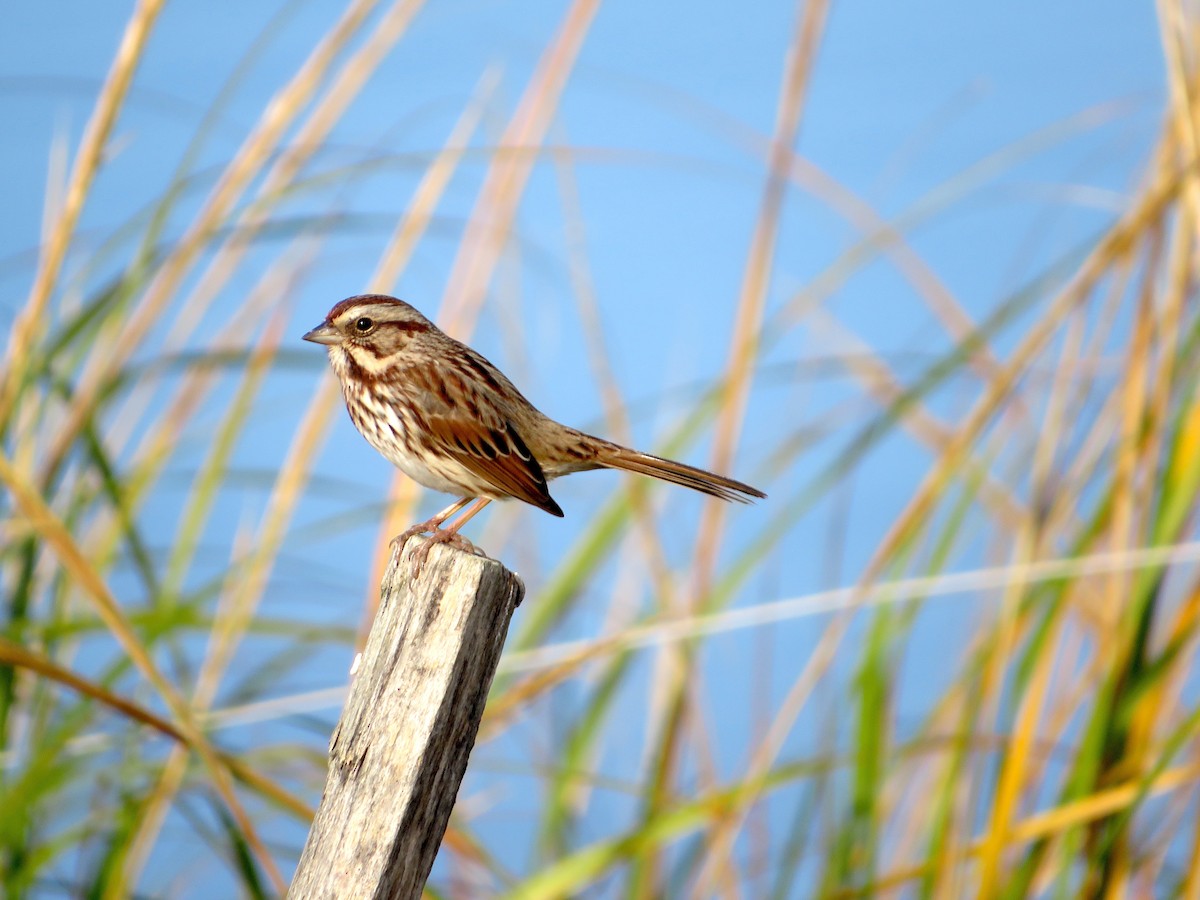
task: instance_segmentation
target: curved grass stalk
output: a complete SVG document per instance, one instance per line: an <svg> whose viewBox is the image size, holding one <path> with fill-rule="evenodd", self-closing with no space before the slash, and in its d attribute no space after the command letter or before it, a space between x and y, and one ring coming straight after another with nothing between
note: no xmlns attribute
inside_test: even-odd
<svg viewBox="0 0 1200 900"><path fill-rule="evenodd" d="M257 858L276 886L282 890L284 883L272 858L258 837L253 826L232 789L226 768L220 764L214 750L194 723L187 705L161 674L128 624L105 584L85 558L71 537L44 502L14 470L4 456L0 454L0 480L5 483L29 519L32 526L56 552L64 565L92 601L98 614L134 664L167 704L191 747L204 761L217 788Z"/></svg>
<svg viewBox="0 0 1200 900"><path fill-rule="evenodd" d="M4 378L0 379L0 427L6 429L9 415L27 375L25 371L26 357L33 350L39 330L44 327L46 312L80 215L92 184L100 168L107 143L152 30L163 5L163 0L141 0L128 23L112 67L89 120L71 176L63 204L43 250L29 299L15 323L9 342Z"/></svg>
<svg viewBox="0 0 1200 900"><path fill-rule="evenodd" d="M127 359L127 354L140 345L198 258L261 169L295 117L314 94L322 78L351 37L356 33L379 0L355 0L288 85L275 96L259 123L224 172L178 246L152 278L135 311L121 329L118 339L107 345L111 351L93 355L79 379L83 387L72 403L47 453L43 471L55 470L86 420L92 415L99 395Z"/></svg>

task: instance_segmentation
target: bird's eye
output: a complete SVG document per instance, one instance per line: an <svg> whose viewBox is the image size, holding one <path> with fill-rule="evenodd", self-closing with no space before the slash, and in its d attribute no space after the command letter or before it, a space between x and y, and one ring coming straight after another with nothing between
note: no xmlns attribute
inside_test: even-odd
<svg viewBox="0 0 1200 900"><path fill-rule="evenodd" d="M355 327L358 332L364 334L370 331L374 327L374 323L372 319L364 316L359 318L355 323Z"/></svg>

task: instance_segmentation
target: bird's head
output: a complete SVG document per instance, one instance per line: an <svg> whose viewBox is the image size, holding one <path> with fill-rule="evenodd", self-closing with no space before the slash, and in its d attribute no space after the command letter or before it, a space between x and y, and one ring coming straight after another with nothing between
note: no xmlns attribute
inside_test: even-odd
<svg viewBox="0 0 1200 900"><path fill-rule="evenodd" d="M380 372L416 338L436 332L436 326L409 304L387 295L368 294L351 297L336 304L328 314L322 324L303 335L304 340L327 346L332 361L339 374L352 363L370 373Z"/></svg>

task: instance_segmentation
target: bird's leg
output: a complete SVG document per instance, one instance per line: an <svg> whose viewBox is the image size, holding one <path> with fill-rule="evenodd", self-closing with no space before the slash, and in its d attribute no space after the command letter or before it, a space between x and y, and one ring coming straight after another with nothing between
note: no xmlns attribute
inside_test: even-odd
<svg viewBox="0 0 1200 900"><path fill-rule="evenodd" d="M491 502L491 498L476 498L474 504L470 507L449 527L439 527L432 530L430 537L419 551L427 554L429 547L437 543L446 543L457 548L480 555L484 555L468 539L458 533L459 529L487 505Z"/></svg>
<svg viewBox="0 0 1200 900"><path fill-rule="evenodd" d="M458 534L459 529L468 521L477 514L491 502L491 498L483 497L476 499L475 505L468 509L448 528L441 530L465 542L467 539Z"/></svg>
<svg viewBox="0 0 1200 900"><path fill-rule="evenodd" d="M443 522L469 503L473 498L465 498L420 526L416 526L422 531L430 531L430 538L414 551L414 577L419 576L424 563L432 546L438 543L446 543L459 549L479 555L483 555L469 540L458 533L460 528L491 502L491 498L475 498L473 505L448 528L439 527ZM411 533L416 533L411 529L400 538L406 538ZM437 524L430 528L425 527L436 520Z"/></svg>

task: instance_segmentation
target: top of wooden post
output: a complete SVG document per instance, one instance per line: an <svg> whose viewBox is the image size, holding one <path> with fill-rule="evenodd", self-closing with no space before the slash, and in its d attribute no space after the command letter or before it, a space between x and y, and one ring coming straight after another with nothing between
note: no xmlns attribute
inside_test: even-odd
<svg viewBox="0 0 1200 900"><path fill-rule="evenodd" d="M327 784L289 892L289 898L419 898L439 848L475 738L510 620L525 591L519 578L498 562L443 545L432 546L419 577L413 579L413 554L424 538L411 539L393 556L381 586L381 602L339 723L332 737Z"/></svg>

